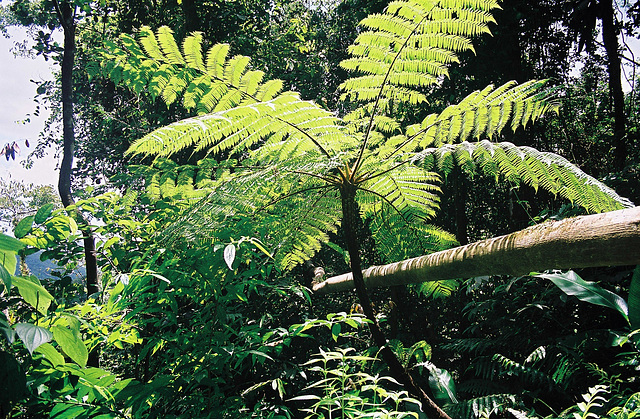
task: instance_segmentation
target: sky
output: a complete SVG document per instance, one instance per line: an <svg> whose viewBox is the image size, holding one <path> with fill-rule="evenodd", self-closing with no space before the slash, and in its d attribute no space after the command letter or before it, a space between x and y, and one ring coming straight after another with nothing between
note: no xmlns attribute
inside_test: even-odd
<svg viewBox="0 0 640 419"><path fill-rule="evenodd" d="M52 62L44 60L41 56L34 58L15 57L11 51L16 41L20 41L30 39L23 28L9 28L10 39L0 35L0 148L9 143L17 142L21 150L15 161L11 159L7 162L4 156L0 156L0 178L7 180L9 176L13 179L36 184L57 184L56 160L51 156L36 160L32 169L27 170L20 164L36 144L39 134L44 128L48 115L45 111L38 117L31 116L37 107L33 100L36 93L36 85L29 80L52 80ZM25 140L29 140L31 147L26 149ZM26 123L21 122L30 115L30 122Z"/></svg>

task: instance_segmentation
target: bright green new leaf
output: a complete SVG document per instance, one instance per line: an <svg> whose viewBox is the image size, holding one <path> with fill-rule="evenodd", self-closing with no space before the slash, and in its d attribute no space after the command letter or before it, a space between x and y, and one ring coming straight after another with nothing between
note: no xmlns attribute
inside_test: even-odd
<svg viewBox="0 0 640 419"><path fill-rule="evenodd" d="M51 214L54 208L54 204L52 203L48 203L41 207L37 212L34 217L34 222L37 224L41 224L45 222Z"/></svg>
<svg viewBox="0 0 640 419"><path fill-rule="evenodd" d="M79 332L73 331L66 327L59 325L57 325L52 328L54 338L66 355L83 368L85 367L88 359L88 350L81 338Z"/></svg>
<svg viewBox="0 0 640 419"><path fill-rule="evenodd" d="M18 223L14 230L14 234L16 238L22 238L28 234L32 229L34 221L35 216L27 216Z"/></svg>
<svg viewBox="0 0 640 419"><path fill-rule="evenodd" d="M0 233L0 250L9 251L13 251L15 252L25 247L23 243L15 238Z"/></svg>
<svg viewBox="0 0 640 419"><path fill-rule="evenodd" d="M53 336L51 332L45 328L34 325L30 323L19 323L14 326L14 328L17 334L31 354L41 345L50 341Z"/></svg>
<svg viewBox="0 0 640 419"><path fill-rule="evenodd" d="M49 343L44 343L37 347L36 352L42 353L49 362L55 367L61 365L65 363L64 357Z"/></svg>
<svg viewBox="0 0 640 419"><path fill-rule="evenodd" d="M27 303L38 310L41 314L45 315L52 301L54 301L54 297L41 285L21 277L13 277L13 283L18 289L19 293Z"/></svg>
<svg viewBox="0 0 640 419"><path fill-rule="evenodd" d="M8 265L5 263L0 263L0 278L5 285L7 292L11 289L12 283L12 277L6 267ZM6 253L0 251L0 257L4 257L6 261L8 259ZM15 254L13 257L14 264L13 265L13 272L15 272Z"/></svg>
<svg viewBox="0 0 640 419"><path fill-rule="evenodd" d="M544 274L535 274L534 276L550 280L567 295L576 296L579 300L593 304L611 308L619 312L629 322L628 312L629 312L627 304L621 297L614 293L604 289L594 282L585 281L572 271L564 273Z"/></svg>

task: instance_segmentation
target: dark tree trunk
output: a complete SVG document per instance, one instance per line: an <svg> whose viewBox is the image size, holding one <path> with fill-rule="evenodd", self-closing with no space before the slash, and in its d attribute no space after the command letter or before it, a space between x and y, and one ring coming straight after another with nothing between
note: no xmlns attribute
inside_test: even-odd
<svg viewBox="0 0 640 419"><path fill-rule="evenodd" d="M448 415L440 409L414 381L387 344L387 340L377 321L370 298L366 290L361 264L360 245L356 232L356 228L360 216L357 204L355 200L356 187L346 182L341 191L342 209L343 215L342 228L350 258L351 269L353 274L353 284L365 315L371 322L369 326L374 342L379 348L383 359L389 368L392 376L404 386L406 390L421 402L423 411L431 418L450 419Z"/></svg>
<svg viewBox="0 0 640 419"><path fill-rule="evenodd" d="M63 157L60 170L58 189L63 205L67 207L73 204L74 200L71 191L71 178L75 140L74 127L73 84L73 71L75 56L75 37L76 33L75 18L75 6L67 1L55 1L58 17L64 32L64 46L61 70L61 86L63 117ZM85 227L83 231L84 237L84 246L87 278L86 280L87 296L100 291L98 284L97 267L94 237L89 227Z"/></svg>
<svg viewBox="0 0 640 419"><path fill-rule="evenodd" d="M454 209L456 232L456 238L460 245L465 245L469 243L468 236L468 220L466 212L467 190L467 186L465 177L461 169L456 165L452 174L454 191L453 193Z"/></svg>
<svg viewBox="0 0 640 419"><path fill-rule="evenodd" d="M614 168L619 171L624 168L628 152L626 141L626 122L624 96L621 79L621 61L618 49L619 47L618 40L619 30L616 26L613 4L613 0L601 0L599 4L600 8L600 15L603 27L603 41L607 55L607 67L609 78L609 88L613 99L614 115Z"/></svg>
<svg viewBox="0 0 640 419"><path fill-rule="evenodd" d="M185 22L185 30L186 34L196 31L200 30L200 21L197 14L197 8L196 10L195 0L182 0L182 8L184 16Z"/></svg>

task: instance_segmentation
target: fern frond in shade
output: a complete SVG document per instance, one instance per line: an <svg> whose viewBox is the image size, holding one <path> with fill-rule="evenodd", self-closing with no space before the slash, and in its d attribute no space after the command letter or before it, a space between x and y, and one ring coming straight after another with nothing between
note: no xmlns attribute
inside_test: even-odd
<svg viewBox="0 0 640 419"><path fill-rule="evenodd" d="M160 97L168 106L182 97L182 104L187 109L195 109L198 114L227 110L239 105L271 100L282 91L283 85L281 80L263 80L265 74L261 71L251 70L249 57L239 55L229 58L229 44L215 44L204 54L202 48L203 39L201 33L195 32L184 39L181 50L168 26L159 28L155 34L149 27L142 27L138 34L138 39L126 34L120 35L120 43L107 42L103 54L102 66L105 74L116 83L123 83L136 93L146 92L154 99Z"/></svg>
<svg viewBox="0 0 640 419"><path fill-rule="evenodd" d="M588 175L559 155L552 153L539 151L530 147L518 146L508 142L494 143L485 140L476 143L464 142L457 144L447 144L437 148L429 148L417 154L412 160L427 170L432 170L447 175L455 165L460 166L467 174L480 173L495 176L497 181L499 175L511 182L522 182L533 187L536 191L540 188L567 199L593 213L611 211L634 206L628 199L620 197L615 191L596 179Z"/></svg>

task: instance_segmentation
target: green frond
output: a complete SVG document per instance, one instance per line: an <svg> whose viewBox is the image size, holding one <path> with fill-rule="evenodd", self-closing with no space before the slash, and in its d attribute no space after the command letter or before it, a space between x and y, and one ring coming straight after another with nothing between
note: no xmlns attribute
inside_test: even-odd
<svg viewBox="0 0 640 419"><path fill-rule="evenodd" d="M553 90L544 90L545 81L533 80L522 84L510 82L496 88L491 85L480 91L473 92L456 105L451 105L439 114L429 114L421 123L407 127L406 134L409 139L402 149L407 151L457 142L467 140L471 138L478 139L485 137L491 138L498 135L506 125L510 124L514 131L519 127L536 120L550 111L556 111L559 105L553 94Z"/></svg>
<svg viewBox="0 0 640 419"><path fill-rule="evenodd" d="M212 46L206 54L206 61L202 49L203 35L196 31L183 40L181 52L171 30L166 27L160 27L155 35L148 26L139 30L138 41L127 35L121 35L121 44L107 43L103 55L102 66L107 76L116 82L123 82L134 91L140 93L146 90L152 98L161 97L165 103L170 104L182 98L185 109L195 109L198 114L227 110L242 104L272 100L282 91L282 82L278 80L263 81L264 73L250 69L250 58L239 55L227 60L230 45L220 44Z"/></svg>
<svg viewBox="0 0 640 419"><path fill-rule="evenodd" d="M502 371L517 377L524 382L534 385L547 387L551 389L555 387L557 383L549 375L537 368L514 361L500 354L495 354L492 359L500 367Z"/></svg>
<svg viewBox="0 0 640 419"><path fill-rule="evenodd" d="M174 200L200 198L209 193L208 185L201 180L205 178L210 179L212 175L212 169L205 164L196 166L192 166L188 165L180 166L168 159L159 159L150 166L130 166L130 170L145 179L145 196L150 200L155 201L168 198Z"/></svg>
<svg viewBox="0 0 640 419"><path fill-rule="evenodd" d="M421 284L417 287L418 293L423 295L424 297L433 299L444 298L450 297L458 288L461 283L457 280L441 280L437 281L433 281L425 282Z"/></svg>
<svg viewBox="0 0 640 419"><path fill-rule="evenodd" d="M567 199L593 213L615 210L634 206L629 200L621 197L613 190L594 178L586 174L562 157L553 153L541 152L530 147L519 147L507 142L493 143L485 140L475 143L448 144L438 148L425 149L414 158L414 162L429 170L434 170L447 175L456 164L470 174L479 172L496 177L500 176L514 182L522 181L536 189L541 188Z"/></svg>
<svg viewBox="0 0 640 419"><path fill-rule="evenodd" d="M151 59L161 63L166 61L166 58L163 53L156 37L152 30L148 26L144 26L140 28L138 35L139 41L148 57Z"/></svg>
<svg viewBox="0 0 640 419"><path fill-rule="evenodd" d="M183 49L184 57L188 66L201 73L204 73L206 70L204 64L203 56L201 48L203 38L201 32L195 32L190 36L186 37L183 42Z"/></svg>
<svg viewBox="0 0 640 419"><path fill-rule="evenodd" d="M367 196L363 204L388 206L396 212L409 220L416 218L425 220L435 215L438 206L440 189L438 185L440 178L436 173L410 165L403 165L386 172L378 170L379 175L373 175L357 187ZM365 163L362 169L366 172L368 168Z"/></svg>
<svg viewBox="0 0 640 419"><path fill-rule="evenodd" d="M458 244L454 236L438 227L427 224L406 213L399 213L386 205L373 203L367 205L365 199L362 204L365 217L370 220L369 227L377 249L384 263L390 263L447 249ZM442 295L451 294L444 289L454 290L453 282L449 283L445 281L442 285Z"/></svg>
<svg viewBox="0 0 640 419"><path fill-rule="evenodd" d="M340 64L345 69L366 74L346 81L339 88L344 92L340 99L356 102L362 105L382 99L390 99L397 103L419 104L427 99L419 89L435 84L448 75L448 65L458 61L457 53L473 49L470 38L489 32L488 24L495 21L489 12L498 6L496 2L465 2L404 0L391 2L383 13L370 15L359 23L364 30L349 49L351 57ZM405 92L399 96L398 89Z"/></svg>
<svg viewBox="0 0 640 419"><path fill-rule="evenodd" d="M276 263L283 269L290 269L311 258L320 248L322 244L329 241L329 233L336 232L340 222L340 201L337 190L327 190L323 191L316 191L312 194L302 194L287 202L287 205L277 209L273 217L269 218L270 226L277 249L275 256Z"/></svg>
<svg viewBox="0 0 640 419"><path fill-rule="evenodd" d="M214 78L219 79L223 79L223 77L226 60L230 47L228 44L217 44L212 46L207 53L207 61L206 63L207 73Z"/></svg>
<svg viewBox="0 0 640 419"><path fill-rule="evenodd" d="M185 64L185 60L180 51L178 44L177 44L173 35L173 31L169 28L165 26L158 28L157 37L158 43L164 54L168 63L181 66Z"/></svg>
<svg viewBox="0 0 640 419"><path fill-rule="evenodd" d="M286 140L302 142L310 149L324 147L324 150L340 150L343 146L335 140L346 136L344 129L333 115L311 102L301 100L295 93L285 93L270 101L238 106L228 110L186 119L161 128L149 134L132 144L127 153L163 156L168 156L185 149L206 150L214 154L227 150L242 151L268 139L268 144Z"/></svg>

